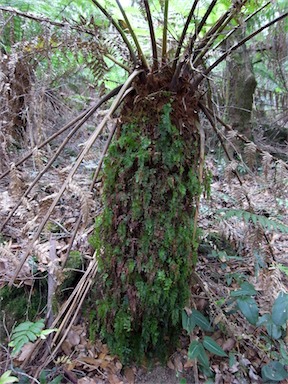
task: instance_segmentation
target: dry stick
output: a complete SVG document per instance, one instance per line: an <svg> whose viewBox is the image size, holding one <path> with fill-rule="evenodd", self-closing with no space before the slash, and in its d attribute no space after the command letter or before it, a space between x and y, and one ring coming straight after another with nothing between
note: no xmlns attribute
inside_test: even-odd
<svg viewBox="0 0 288 384"><path fill-rule="evenodd" d="M89 191L92 192L97 179L99 174L102 167L103 161L108 149L114 135L116 128L116 123L111 131L108 138L104 148L99 162L96 170L94 174L92 182L89 188ZM62 268L64 268L70 253L74 241L80 225L81 224L82 216L81 211L80 213L77 222L73 230L73 232L70 238L65 258L62 264ZM121 103L121 102L126 96L129 93L135 88L131 87L125 94L119 104Z"/></svg>
<svg viewBox="0 0 288 384"><path fill-rule="evenodd" d="M62 336L60 340L58 341L56 346L47 358L40 369L39 367L38 374L39 374L43 368L47 366L53 359L59 349L66 338L76 318L89 291L91 287L94 283L95 276L98 269L98 265L97 261L94 261L93 268L87 277L85 278L83 287L81 290L81 296L79 301L75 302L70 311L70 315L66 317L66 321L61 323L61 326L57 332L53 340L55 344L58 337L56 337L61 335L61 329L66 329ZM67 324L68 320L70 322ZM72 313L73 315L71 319Z"/></svg>
<svg viewBox="0 0 288 384"><path fill-rule="evenodd" d="M45 368L54 358L57 352L66 338L74 322L91 287L94 282L95 276L98 269L98 263L94 256L90 264L89 268L82 277L76 288L77 293L72 304L69 308L56 333L52 341L52 346L57 345L52 351L47 349L44 354L41 360L44 361L41 366L37 369L36 374L37 378L44 367ZM42 345L38 345L38 350L33 351L34 359L41 346ZM62 335L61 339L56 343L57 339ZM65 330L63 334L63 330Z"/></svg>
<svg viewBox="0 0 288 384"><path fill-rule="evenodd" d="M103 128L109 119L116 109L125 92L130 85L134 78L144 71L142 70L135 70L129 77L126 81L122 87L113 103L108 112L91 136L88 140L85 146L81 152L73 167L52 203L49 209L44 218L40 224L37 231L28 245L27 249L24 254L14 274L9 283L9 287L13 284L21 269L23 265L28 257L33 245L38 238L50 216L64 192L67 186L72 179L79 166L101 132Z"/></svg>
<svg viewBox="0 0 288 384"><path fill-rule="evenodd" d="M32 156L35 150L40 149L49 143L68 129L75 125L78 121L87 116L89 117L104 103L117 94L123 85L124 84L122 84L117 87L111 91L91 107L82 112L81 114L68 123L62 128L58 131L52 135L39 145L31 150L31 151L20 160L13 165L16 167L20 165L25 161ZM12 168L12 167L6 171L2 174L0 176L0 180L11 172Z"/></svg>
<svg viewBox="0 0 288 384"><path fill-rule="evenodd" d="M154 29L151 12L150 9L148 0L144 0L144 5L146 13L149 28L151 44L152 48L152 56L153 62L152 71L156 71L158 68L158 62L157 47Z"/></svg>
<svg viewBox="0 0 288 384"><path fill-rule="evenodd" d="M91 107L85 115L74 128L70 132L58 148L54 155L50 158L48 162L42 170L38 174L28 188L21 197L18 202L10 212L8 216L0 228L1 232L5 226L14 214L18 208L23 202L23 200L30 192L36 184L47 171L51 166L56 159L60 154L68 142L72 137L79 129L92 115L101 105L115 95L119 91L121 87L120 86L114 89L114 90L104 97L97 103L92 107Z"/></svg>
<svg viewBox="0 0 288 384"><path fill-rule="evenodd" d="M213 129L220 141L221 145L222 146L229 161L233 160L227 149L227 148L223 140L219 131L216 126L213 118L213 114L200 102L199 101L199 106L209 121ZM267 244L273 261L275 261L275 256L269 240L265 232L263 230L262 232L264 237ZM254 210L252 206L250 198L249 198L244 189L243 188L243 192L248 203L250 212L254 214ZM233 172L236 176L241 186L243 187L243 183L237 170L235 169Z"/></svg>
<svg viewBox="0 0 288 384"><path fill-rule="evenodd" d="M57 316L51 325L51 328L57 328L56 334L54 336L52 343L56 340L58 336L75 310L77 311L77 304L84 285L92 281L91 276L94 276L97 270L97 260L93 257L85 272L75 288L72 292L68 299L62 306ZM28 362L29 363L34 360L38 352L41 347L45 342L45 340L39 338L31 351L27 356L23 362L21 366L22 370ZM59 328L56 327L63 315L65 315ZM45 351L44 358L46 358L49 351Z"/></svg>
<svg viewBox="0 0 288 384"><path fill-rule="evenodd" d="M201 74L195 78L191 85L195 90L197 87L206 76L216 67L223 61L225 60L227 56L251 39L261 32L265 29L276 23L280 21L288 16L288 12L287 12L282 15L278 17L270 22L266 24L248 36L244 38L238 43L237 43L230 48L222 55L209 67Z"/></svg>

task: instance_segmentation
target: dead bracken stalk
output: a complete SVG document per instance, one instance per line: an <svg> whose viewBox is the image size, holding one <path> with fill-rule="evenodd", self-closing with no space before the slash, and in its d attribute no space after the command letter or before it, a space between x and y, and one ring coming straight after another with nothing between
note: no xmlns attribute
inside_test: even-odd
<svg viewBox="0 0 288 384"><path fill-rule="evenodd" d="M50 207L28 246L9 284L10 286L13 284L30 253L34 244L38 238L47 222L50 216L68 185L72 181L73 176L83 160L86 154L87 154L109 119L118 107L121 101L123 96L129 87L134 78L140 74L143 70L135 70L129 77L124 84L117 95L110 108L106 115L86 143L76 161L65 181L59 191L57 195L54 199Z"/></svg>

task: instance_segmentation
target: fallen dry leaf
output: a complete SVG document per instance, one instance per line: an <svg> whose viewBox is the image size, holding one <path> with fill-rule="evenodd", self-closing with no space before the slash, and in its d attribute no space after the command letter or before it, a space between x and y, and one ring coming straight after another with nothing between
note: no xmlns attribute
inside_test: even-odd
<svg viewBox="0 0 288 384"><path fill-rule="evenodd" d="M123 380L122 382L115 374L108 374L108 378L107 376L109 383L110 384L123 384Z"/></svg>
<svg viewBox="0 0 288 384"><path fill-rule="evenodd" d="M134 384L135 382L135 375L133 369L129 367L125 367L124 370L124 375L128 383L129 384Z"/></svg>
<svg viewBox="0 0 288 384"><path fill-rule="evenodd" d="M231 351L235 345L236 342L235 339L229 338L223 343L222 348L225 351Z"/></svg>
<svg viewBox="0 0 288 384"><path fill-rule="evenodd" d="M29 342L23 346L19 355L18 357L17 355L17 361L22 362L28 357L34 348L35 347L34 343L30 342Z"/></svg>
<svg viewBox="0 0 288 384"><path fill-rule="evenodd" d="M78 380L78 384L95 384L97 383L94 379L87 377L83 377L85 378L82 378Z"/></svg>
<svg viewBox="0 0 288 384"><path fill-rule="evenodd" d="M176 356L174 360L174 364L175 368L178 372L183 372L183 365L180 357L178 356Z"/></svg>

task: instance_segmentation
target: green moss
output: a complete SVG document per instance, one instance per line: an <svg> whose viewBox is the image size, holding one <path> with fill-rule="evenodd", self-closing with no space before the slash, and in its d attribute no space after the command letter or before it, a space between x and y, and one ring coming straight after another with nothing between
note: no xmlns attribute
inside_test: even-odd
<svg viewBox="0 0 288 384"><path fill-rule="evenodd" d="M189 299L191 276L197 256L197 241L192 241L196 200L202 189L198 179L198 156L197 135L187 130L183 133L170 121L174 118L172 105L167 102L159 112L156 101L148 106L149 116L144 119L137 117L137 110L131 112L131 117L122 125L119 138L113 144L105 161L104 176L104 213L96 220L95 233L90 243L99 251L99 268L103 275L102 296L97 302L97 320L100 326L101 334L107 341L111 349L125 362L142 359L144 355L157 355L162 351L169 353L169 347L174 347L181 328L181 312Z"/></svg>
<svg viewBox="0 0 288 384"><path fill-rule="evenodd" d="M0 302L1 310L0 317L1 323L5 313L5 320L7 328L10 330L15 322L19 323L27 320L34 321L40 312L42 311L46 304L46 284L43 282L36 285L38 286L33 288L29 286L18 288L13 287L11 288L5 286L0 289Z"/></svg>

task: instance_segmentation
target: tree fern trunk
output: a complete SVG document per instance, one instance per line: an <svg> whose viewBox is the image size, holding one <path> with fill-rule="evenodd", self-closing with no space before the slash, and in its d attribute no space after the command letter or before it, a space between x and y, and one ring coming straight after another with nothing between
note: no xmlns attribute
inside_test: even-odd
<svg viewBox="0 0 288 384"><path fill-rule="evenodd" d="M184 89L176 95L161 89L161 81L165 84L166 78L148 79L146 85L136 84L137 96L128 100L123 109L118 129L117 139L111 146L105 163L104 174L104 212L97 222L93 243L99 252L100 268L104 278L101 297L97 304L98 316L102 334L106 339L113 352L118 354L124 361L139 359L144 355L168 351L167 346L173 346L181 328L181 313L189 298L191 277L197 256L197 240L193 239L195 213L197 200L201 192L201 184L198 177L199 157L199 137L197 129L197 104L194 96Z"/></svg>

